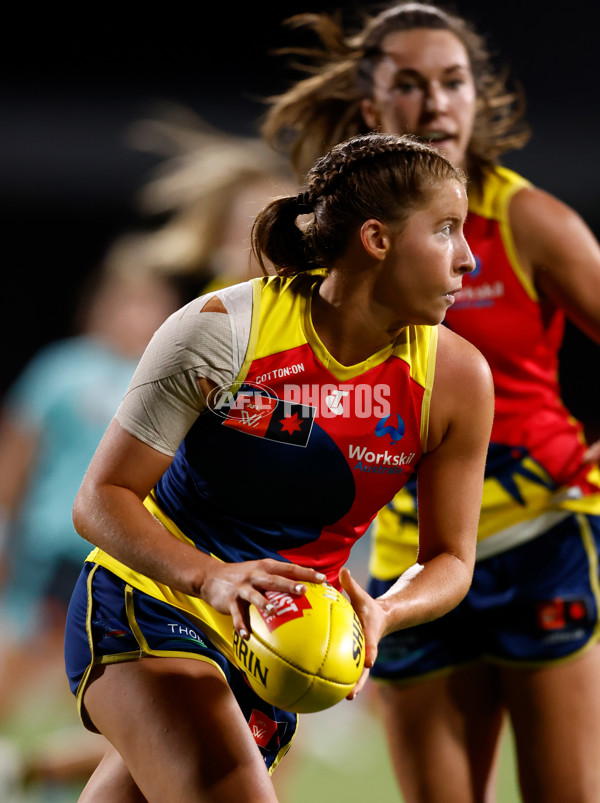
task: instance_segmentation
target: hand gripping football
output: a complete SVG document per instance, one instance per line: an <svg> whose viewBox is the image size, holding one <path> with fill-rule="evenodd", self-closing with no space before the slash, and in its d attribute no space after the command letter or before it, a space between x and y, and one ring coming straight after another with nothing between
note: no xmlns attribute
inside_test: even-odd
<svg viewBox="0 0 600 803"><path fill-rule="evenodd" d="M249 684L260 697L271 704L291 712L306 713L319 711L335 705L349 694L361 676L364 664L364 635L360 622L349 601L331 585L307 584L306 594L300 596L274 592L264 593L276 610L269 614L250 605L251 634L248 640L243 640L234 631L233 646L237 666L244 674Z"/></svg>

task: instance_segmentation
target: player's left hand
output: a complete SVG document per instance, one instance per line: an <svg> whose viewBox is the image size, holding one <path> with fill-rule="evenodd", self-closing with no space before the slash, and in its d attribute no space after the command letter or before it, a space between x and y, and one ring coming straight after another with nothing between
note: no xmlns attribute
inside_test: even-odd
<svg viewBox="0 0 600 803"><path fill-rule="evenodd" d="M365 685L369 674L370 668L374 665L377 655L379 641L383 634L385 625L385 615L381 608L373 598L356 582L347 568L343 568L340 573L340 582L361 622L365 638L365 660L364 669L360 679L346 699L353 700Z"/></svg>

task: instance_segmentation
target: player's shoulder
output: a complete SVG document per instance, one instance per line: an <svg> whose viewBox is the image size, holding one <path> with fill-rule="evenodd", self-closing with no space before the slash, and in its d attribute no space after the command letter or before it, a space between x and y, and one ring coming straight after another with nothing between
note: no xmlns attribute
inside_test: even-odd
<svg viewBox="0 0 600 803"><path fill-rule="evenodd" d="M252 281L237 284L198 296L170 315L155 334L155 338L164 342L176 342L180 347L193 349L198 343L213 340L220 340L235 329L247 325L252 315L253 299L255 292Z"/></svg>
<svg viewBox="0 0 600 803"><path fill-rule="evenodd" d="M511 200L510 209L511 226L515 228L519 227L526 229L532 225L551 229L558 223L562 223L569 218L576 216L575 211L564 202L548 191L534 185L528 185L515 194Z"/></svg>
<svg viewBox="0 0 600 803"><path fill-rule="evenodd" d="M510 169L497 165L485 167L479 181L469 186L468 190L469 204L469 211L488 219L502 221L506 216L507 210L512 198L522 190L531 187L531 183L521 175Z"/></svg>
<svg viewBox="0 0 600 803"><path fill-rule="evenodd" d="M238 314L251 308L260 283L264 280L256 278L247 281L236 283L224 288L219 289L214 293L206 295L200 298L201 304L200 309L205 312L210 310L219 302L222 306L222 312L233 315Z"/></svg>
<svg viewBox="0 0 600 803"><path fill-rule="evenodd" d="M236 283L204 293L190 301L170 316L169 322L176 325L190 320L201 314L209 314L213 313L235 315L252 307L253 298L256 293L256 282L261 279Z"/></svg>
<svg viewBox="0 0 600 803"><path fill-rule="evenodd" d="M512 169L499 165L494 165L486 168L483 172L480 188L475 187L469 197L471 207L481 206L488 210L491 217L501 217L506 210L510 210L510 222L512 227L520 225L525 228L533 222L545 223L550 226L554 226L556 219L575 213L570 207L550 192L538 186Z"/></svg>
<svg viewBox="0 0 600 803"><path fill-rule="evenodd" d="M435 381L448 383L454 387L462 384L465 388L478 389L487 393L493 386L491 370L487 361L479 349L463 337L446 326L439 325Z"/></svg>

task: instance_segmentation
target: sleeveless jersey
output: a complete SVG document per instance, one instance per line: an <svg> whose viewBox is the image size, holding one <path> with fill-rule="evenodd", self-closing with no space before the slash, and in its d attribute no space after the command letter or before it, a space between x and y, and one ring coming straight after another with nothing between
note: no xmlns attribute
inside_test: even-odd
<svg viewBox="0 0 600 803"><path fill-rule="evenodd" d="M325 573L329 582L339 587L338 575L356 541L364 534L377 511L390 501L414 470L426 443L438 332L436 327L408 326L393 343L356 366L343 366L329 354L313 328L310 307L320 275L302 274L289 280L277 276L256 280L215 292L228 312L235 332L234 340L244 356L238 372L214 396L213 402L197 417L146 505L172 533L226 562L268 557L316 568ZM139 575L98 549L89 556L132 585L212 622L218 632L220 616L202 602ZM206 302L198 298L199 309Z"/></svg>
<svg viewBox="0 0 600 803"><path fill-rule="evenodd" d="M462 289L446 316L445 324L476 346L489 362L495 386L495 416L488 455L478 538L478 559L485 558L537 536L571 512L600 513L600 474L597 467L583 464L582 457L586 447L580 422L575 421L561 402L558 378L558 355L562 340L564 321L563 312L543 302L518 261L508 218L509 203L517 191L531 185L514 172L501 167L486 172L482 193L469 195L469 212L464 231L476 261L476 271L464 277ZM396 576L416 560L416 484L413 480L378 517L371 571L380 580Z"/></svg>

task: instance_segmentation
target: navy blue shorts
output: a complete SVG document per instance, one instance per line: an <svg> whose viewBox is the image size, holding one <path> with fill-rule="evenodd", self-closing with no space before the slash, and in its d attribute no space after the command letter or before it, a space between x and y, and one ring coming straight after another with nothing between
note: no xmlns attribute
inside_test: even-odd
<svg viewBox="0 0 600 803"><path fill-rule="evenodd" d="M82 699L91 670L96 666L139 659L145 656L176 656L211 662L222 671L246 719L268 769L272 771L288 749L297 728L297 716L266 703L253 692L241 672L231 664L203 632L201 621L130 586L108 570L91 562L86 562L76 585L67 614L65 645L66 670L71 690L77 698L82 721L89 730L95 730L82 705Z"/></svg>
<svg viewBox="0 0 600 803"><path fill-rule="evenodd" d="M479 660L524 667L535 667L551 664L573 656L595 641L599 633L600 584L598 574L598 555L600 551L600 517L578 514L568 517L546 533L522 545L477 563L472 584L467 596L453 611L434 621L390 634L381 640L377 661L370 674L373 678L388 681L409 681L452 670L456 667ZM395 582L370 579L369 592L374 598L384 593Z"/></svg>

